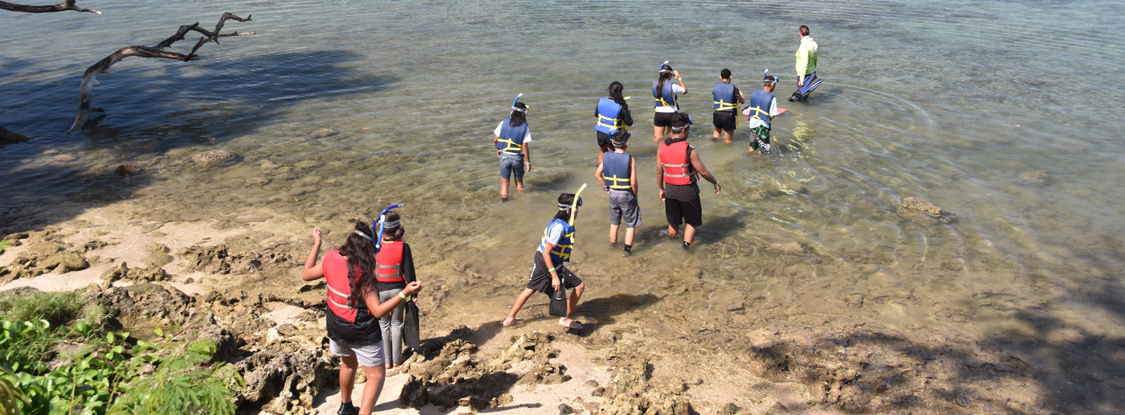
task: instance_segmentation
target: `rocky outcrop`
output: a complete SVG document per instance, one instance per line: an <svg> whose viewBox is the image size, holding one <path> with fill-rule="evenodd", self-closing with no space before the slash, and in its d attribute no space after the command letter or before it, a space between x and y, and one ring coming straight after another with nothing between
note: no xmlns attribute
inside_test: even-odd
<svg viewBox="0 0 1125 415"><path fill-rule="evenodd" d="M613 369L611 381L604 387L598 387L595 391L595 396L607 396L595 413L600 415L623 414L637 414L686 415L694 413L685 393L687 389L683 383L661 384L652 381L652 373L653 367L647 357L637 355L635 351L616 349L610 353L610 360L618 363L617 367Z"/></svg>

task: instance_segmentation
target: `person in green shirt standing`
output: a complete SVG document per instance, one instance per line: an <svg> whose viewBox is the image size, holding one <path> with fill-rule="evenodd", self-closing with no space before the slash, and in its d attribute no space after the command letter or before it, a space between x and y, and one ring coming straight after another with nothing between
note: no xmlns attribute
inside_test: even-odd
<svg viewBox="0 0 1125 415"><path fill-rule="evenodd" d="M806 101L810 93L818 87L821 81L816 75L817 63L817 51L818 45L810 35L809 27L802 24L799 28L799 34L801 42L796 54L797 90L790 96L789 101L793 102L798 101Z"/></svg>

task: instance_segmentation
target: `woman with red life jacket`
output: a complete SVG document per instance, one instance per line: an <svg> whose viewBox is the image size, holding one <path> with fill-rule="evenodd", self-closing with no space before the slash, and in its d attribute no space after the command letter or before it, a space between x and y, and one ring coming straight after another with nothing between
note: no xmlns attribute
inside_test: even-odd
<svg viewBox="0 0 1125 415"><path fill-rule="evenodd" d="M410 282L416 281L414 263L409 245L402 240L405 231L400 222L400 215L392 210L385 215L384 231L380 249L376 255L376 279L378 283L378 296L381 302L387 302L398 296ZM385 366L387 370L399 366L403 363L402 354L402 342L403 317L405 302L398 304L391 313L380 318L380 324L385 352L387 356Z"/></svg>
<svg viewBox="0 0 1125 415"><path fill-rule="evenodd" d="M374 233L369 225L357 221L354 232L348 234L345 244L338 249L326 251L323 262L317 262L321 244L321 228L313 229L314 243L302 272L302 279L308 281L325 278L327 285L327 308L326 323L331 352L342 359L342 365L339 375L341 398L340 414L370 414L382 388L385 375L382 335L378 324L379 320L421 290L420 282L409 282L396 297L388 300L380 300L376 286L376 266ZM358 409L352 404L351 396L357 367L362 365L367 380L362 393L361 405Z"/></svg>

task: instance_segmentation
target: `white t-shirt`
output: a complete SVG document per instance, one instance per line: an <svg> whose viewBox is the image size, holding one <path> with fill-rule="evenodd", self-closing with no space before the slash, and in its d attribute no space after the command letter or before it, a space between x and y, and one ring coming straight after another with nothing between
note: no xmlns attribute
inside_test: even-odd
<svg viewBox="0 0 1125 415"><path fill-rule="evenodd" d="M749 108L744 109L742 114L748 119L749 128L754 128L760 126L764 126L765 122L760 119L755 117L751 117L751 114ZM770 117L775 117L779 114L777 108L777 101L775 96L771 101L769 111Z"/></svg>
<svg viewBox="0 0 1125 415"><path fill-rule="evenodd" d="M678 104L674 104L671 106L655 106L655 113L673 113L678 112ZM685 89L679 85L678 81L669 80L665 82L673 82L672 86L672 90L674 94L681 94L686 93L686 89Z"/></svg>
<svg viewBox="0 0 1125 415"><path fill-rule="evenodd" d="M504 123L508 121L506 120L500 122L494 131L494 136L498 137L502 130ZM532 141L530 131L530 127L526 131L523 141L523 143L529 143Z"/></svg>

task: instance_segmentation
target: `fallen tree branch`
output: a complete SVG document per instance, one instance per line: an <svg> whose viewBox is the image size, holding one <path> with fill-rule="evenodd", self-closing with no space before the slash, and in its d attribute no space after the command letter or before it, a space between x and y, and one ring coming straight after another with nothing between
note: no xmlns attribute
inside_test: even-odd
<svg viewBox="0 0 1125 415"><path fill-rule="evenodd" d="M0 1L0 9L19 12L32 13L43 13L69 11L88 12L98 14L102 13L97 10L81 8L76 6L76 0L67 0L63 2L55 5L38 6L24 5Z"/></svg>
<svg viewBox="0 0 1125 415"><path fill-rule="evenodd" d="M209 31L200 27L198 22L193 24L180 26L175 34L154 46L131 46L122 48L91 66L84 73L80 88L80 106L74 122L66 134L68 134L81 128L88 120L91 104L92 86L98 86L97 76L104 73L109 73L112 65L128 57L157 58L162 58L183 61L190 61L198 58L195 52L204 44L212 41L219 45L219 38L255 34L251 32L219 34L219 32L228 19L244 22L251 20L252 15L242 18L228 12L223 14L213 31ZM187 54L183 54L164 50L179 40L183 40L186 34L193 31L204 35Z"/></svg>

